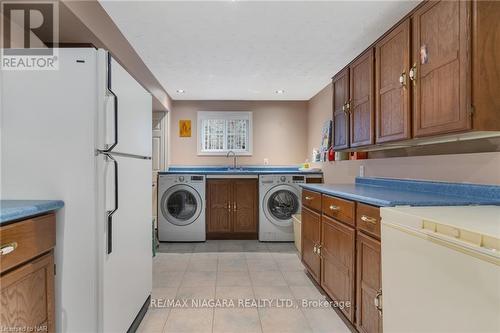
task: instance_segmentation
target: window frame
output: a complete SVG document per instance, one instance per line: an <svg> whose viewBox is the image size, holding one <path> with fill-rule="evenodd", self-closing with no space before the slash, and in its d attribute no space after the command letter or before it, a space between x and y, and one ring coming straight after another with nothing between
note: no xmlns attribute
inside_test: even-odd
<svg viewBox="0 0 500 333"><path fill-rule="evenodd" d="M206 151L202 150L202 145L204 141L202 127L202 120L215 119L227 121L232 119L243 120L248 120L248 131L247 135L248 141L247 149L245 151L237 150L231 150L238 156L253 156L253 112L249 111L197 111L197 156L225 156L230 150L227 149L227 124L226 122L224 133L224 140L223 144L225 148L219 151Z"/></svg>

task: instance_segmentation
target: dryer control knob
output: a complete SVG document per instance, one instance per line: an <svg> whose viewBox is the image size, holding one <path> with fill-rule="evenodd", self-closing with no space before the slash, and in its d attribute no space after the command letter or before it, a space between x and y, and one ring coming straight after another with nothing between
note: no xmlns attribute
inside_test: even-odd
<svg viewBox="0 0 500 333"><path fill-rule="evenodd" d="M285 182L286 181L286 177L285 176L281 176L280 179L281 182Z"/></svg>
<svg viewBox="0 0 500 333"><path fill-rule="evenodd" d="M184 181L185 177L183 176L179 176L179 181L182 182Z"/></svg>

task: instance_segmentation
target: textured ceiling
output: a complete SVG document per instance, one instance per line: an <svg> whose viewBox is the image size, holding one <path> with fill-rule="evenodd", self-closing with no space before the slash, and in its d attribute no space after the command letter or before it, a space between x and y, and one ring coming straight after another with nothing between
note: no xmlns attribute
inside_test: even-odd
<svg viewBox="0 0 500 333"><path fill-rule="evenodd" d="M320 2L304 1L285 2L233 1L204 2L182 1L99 1L143 60L173 99L200 100L308 100L329 83L331 77L377 38L419 3L414 1L324 1ZM276 90L284 90L284 94L276 94ZM184 94L177 93L178 89L186 90Z"/></svg>

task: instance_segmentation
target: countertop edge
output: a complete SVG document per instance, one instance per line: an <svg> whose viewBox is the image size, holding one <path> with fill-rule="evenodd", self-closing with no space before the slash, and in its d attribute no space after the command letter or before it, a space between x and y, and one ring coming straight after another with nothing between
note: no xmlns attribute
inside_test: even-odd
<svg viewBox="0 0 500 333"><path fill-rule="evenodd" d="M13 223L19 222L23 220L50 212L58 210L64 207L64 202L61 200L50 200L46 201L44 200L39 203L32 203L22 207L16 208L12 208L12 212L9 212L0 216L0 226L4 226Z"/></svg>

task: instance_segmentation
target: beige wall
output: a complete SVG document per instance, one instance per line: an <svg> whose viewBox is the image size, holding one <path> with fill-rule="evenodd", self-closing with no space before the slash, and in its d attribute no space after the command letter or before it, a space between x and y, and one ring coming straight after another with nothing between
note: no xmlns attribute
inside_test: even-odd
<svg viewBox="0 0 500 333"><path fill-rule="evenodd" d="M369 153L369 159L360 161L341 161L316 164L324 170L326 183L351 183L358 174L360 165L365 166L365 176L423 179L442 181L465 182L500 185L500 138L470 141L382 151ZM318 148L322 124L326 120L331 119L332 101L331 85L328 85L309 101L308 114L308 133L307 156L310 156L313 148Z"/></svg>
<svg viewBox="0 0 500 333"><path fill-rule="evenodd" d="M224 156L197 156L197 111L253 111L253 156L238 156L238 164L243 165L264 165L264 158L269 159L269 165L295 165L303 162L307 153L307 102L295 101L174 101L173 110L170 114L170 137L169 144L170 150L169 165L232 165L232 159L228 159ZM190 119L192 123L192 136L188 138L179 138L178 122L182 119Z"/></svg>

